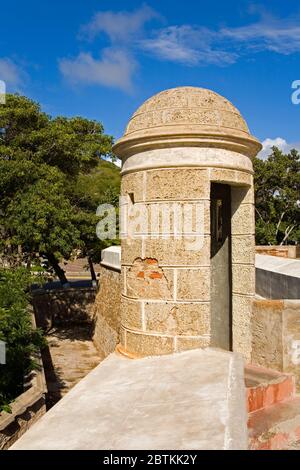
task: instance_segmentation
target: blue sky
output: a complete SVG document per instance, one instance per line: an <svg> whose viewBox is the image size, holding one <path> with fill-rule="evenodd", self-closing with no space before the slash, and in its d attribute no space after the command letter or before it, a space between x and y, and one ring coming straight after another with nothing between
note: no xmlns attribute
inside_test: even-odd
<svg viewBox="0 0 300 470"><path fill-rule="evenodd" d="M209 1L189 0L150 0L146 2L110 0L31 0L23 1L12 0L1 4L0 41L0 79L7 81L7 91L18 91L40 102L45 111L53 115L80 115L101 121L106 131L117 138L121 135L130 116L145 99L164 89L185 85L209 88L227 97L241 111L254 135L271 145L274 141L286 149L293 144L300 148L299 124L300 120L300 105L291 104L292 82L300 78L300 5L298 0L253 2L244 0Z"/></svg>

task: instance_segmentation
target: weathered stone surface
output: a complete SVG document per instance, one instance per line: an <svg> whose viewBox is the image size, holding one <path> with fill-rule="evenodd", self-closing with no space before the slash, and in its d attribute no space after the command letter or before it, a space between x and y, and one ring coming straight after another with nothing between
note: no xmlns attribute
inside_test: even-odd
<svg viewBox="0 0 300 470"><path fill-rule="evenodd" d="M244 263L253 265L255 256L255 239L253 235L241 235L243 236L236 235L232 235L232 262L235 264L239 263L243 264Z"/></svg>
<svg viewBox="0 0 300 470"><path fill-rule="evenodd" d="M176 233L204 235L210 234L210 202L206 200L200 200L196 202L192 201L179 202L177 201L167 201L144 203L136 203L134 209L133 215L130 219L133 224L133 234L139 236L148 234L153 238L155 237L160 238L164 235ZM144 219L140 224L141 214Z"/></svg>
<svg viewBox="0 0 300 470"><path fill-rule="evenodd" d="M121 245L122 249L121 260L122 265L132 265L135 259L139 257L143 259L142 246L142 242L141 238L137 239L136 238L132 239L127 238L122 240Z"/></svg>
<svg viewBox="0 0 300 470"><path fill-rule="evenodd" d="M283 370L286 372L290 372L296 375L297 379L297 390L300 391L300 321L300 300L284 300L283 323Z"/></svg>
<svg viewBox="0 0 300 470"><path fill-rule="evenodd" d="M122 296L121 305L121 324L126 327L133 329L142 329L142 307L141 302L136 300L132 300Z"/></svg>
<svg viewBox="0 0 300 470"><path fill-rule="evenodd" d="M192 265L199 266L209 266L210 262L210 237L187 237L180 239L171 238L164 240L154 240L149 238L145 240L145 257L157 259L160 266L188 266Z"/></svg>
<svg viewBox="0 0 300 470"><path fill-rule="evenodd" d="M237 294L254 295L255 291L255 270L254 266L250 265L234 264L232 267L232 291Z"/></svg>
<svg viewBox="0 0 300 470"><path fill-rule="evenodd" d="M120 272L107 268L101 266L100 275L100 287L98 292L96 298L94 309L94 317L101 315L106 321L114 330L118 329L120 318L120 301L121 279Z"/></svg>
<svg viewBox="0 0 300 470"><path fill-rule="evenodd" d="M147 356L167 354L174 352L174 338L171 336L167 336L155 335L140 333L134 333L136 332L125 330L126 340L126 349L129 353L133 353L139 356Z"/></svg>
<svg viewBox="0 0 300 470"><path fill-rule="evenodd" d="M177 336L176 339L176 351L178 352L195 349L208 347L210 344L210 337L193 336L189 337L185 336Z"/></svg>
<svg viewBox="0 0 300 470"><path fill-rule="evenodd" d="M195 300L210 301L210 268L204 267L205 268L183 269L177 269L177 300Z"/></svg>
<svg viewBox="0 0 300 470"><path fill-rule="evenodd" d="M133 263L132 267L127 268L126 279L126 291L128 297L146 299L163 299L170 300L174 298L173 289L173 282L174 274L172 269L162 268L159 266L157 260L152 258L148 258L144 259L138 258Z"/></svg>
<svg viewBox="0 0 300 470"><path fill-rule="evenodd" d="M145 314L146 330L150 332L158 332L166 334L181 335L200 335L209 333L209 304L207 303L156 303L145 302Z"/></svg>
<svg viewBox="0 0 300 470"><path fill-rule="evenodd" d="M93 341L99 351L103 352L105 356L114 351L118 341L120 325L120 313L121 291L121 272L102 266L100 272L100 288L97 294L93 312L94 328Z"/></svg>
<svg viewBox="0 0 300 470"><path fill-rule="evenodd" d="M236 180L238 185L246 185L253 188L253 174L248 172L238 171L237 169L237 180Z"/></svg>
<svg viewBox="0 0 300 470"><path fill-rule="evenodd" d="M249 181L251 185L252 186L242 186L244 187L236 186L232 186L231 188L231 192L232 206L234 212L238 206L241 204L254 204L254 189L252 184L253 182L253 177L251 176Z"/></svg>
<svg viewBox="0 0 300 470"><path fill-rule="evenodd" d="M251 324L252 332L252 362L254 363L285 372L294 373L296 380L296 384L298 392L300 391L300 375L299 371L300 357L300 323L299 319L300 307L300 300L255 299Z"/></svg>
<svg viewBox="0 0 300 470"><path fill-rule="evenodd" d="M215 168L217 169L213 168L210 171L210 180L213 182L225 183L224 184L236 183L237 179L237 171L233 169L229 169L221 168L223 169Z"/></svg>
<svg viewBox="0 0 300 470"><path fill-rule="evenodd" d="M251 355L251 342L252 338L251 327L252 307L253 297L250 296L236 295L233 294L232 302L233 314L233 323L232 327L233 335L233 350L242 354L245 359L249 362Z"/></svg>
<svg viewBox="0 0 300 470"><path fill-rule="evenodd" d="M282 352L283 348L282 321L283 323L282 314L284 306L283 301L259 299L255 299L253 303L253 315L251 320L252 340L252 350L251 359L252 363L278 370L283 370L283 356Z"/></svg>
<svg viewBox="0 0 300 470"><path fill-rule="evenodd" d="M158 125L175 126L181 124L190 125L194 123L200 126L220 126L236 128L248 133L247 125L236 108L227 100L213 91L207 89L192 87L178 87L169 90L165 90L150 98L138 108L132 117L125 132L125 135L140 130L142 131L147 129L154 128L153 133Z"/></svg>
<svg viewBox="0 0 300 470"><path fill-rule="evenodd" d="M261 246L256 246L256 253L259 254L265 255L269 255L286 258L300 258L300 245L281 245L283 246L277 245L259 245Z"/></svg>
<svg viewBox="0 0 300 470"><path fill-rule="evenodd" d="M242 204L233 212L232 217L232 234L234 235L251 234L255 234L254 211L254 206L251 204Z"/></svg>
<svg viewBox="0 0 300 470"><path fill-rule="evenodd" d="M117 329L113 329L104 318L98 313L95 324L95 328L93 336L93 341L98 351L104 355L105 357L112 353L115 349L119 341L120 335L119 331L121 326L119 324Z"/></svg>
<svg viewBox="0 0 300 470"><path fill-rule="evenodd" d="M252 185L252 175L248 173L232 169L233 170L222 168L223 169L217 168L212 168L211 170L210 177L211 181L218 182L226 184L233 184L231 185L239 184ZM233 191L235 186L232 186Z"/></svg>
<svg viewBox="0 0 300 470"><path fill-rule="evenodd" d="M239 170L244 173L251 174L253 170L252 160L247 155L244 148L240 146L240 143L236 143L239 151L234 151L233 146L226 144L226 146L219 146L220 141L212 139L210 148L206 146L207 142L203 140L198 133L193 140L195 145L187 147L182 136L178 136L178 140L173 136L164 137L164 147L155 148L154 142L150 140L149 144L151 149L147 150L145 146L135 149L135 153L128 158L123 158L122 173L123 175L138 171L142 171L160 168L178 168L182 167L210 169L214 168L219 169ZM202 145L198 146L196 141L200 141ZM235 182L234 184L239 185L244 183Z"/></svg>
<svg viewBox="0 0 300 470"><path fill-rule="evenodd" d="M134 202L144 201L145 187L144 180L145 182L144 172L138 172L134 173L131 173L123 176L121 182L121 192L122 196L129 194L133 195Z"/></svg>
<svg viewBox="0 0 300 470"><path fill-rule="evenodd" d="M157 200L174 200L179 201L197 199L209 199L209 182L208 171L205 169L198 169L182 168L180 169L167 169L151 170L147 171L146 196L146 201Z"/></svg>

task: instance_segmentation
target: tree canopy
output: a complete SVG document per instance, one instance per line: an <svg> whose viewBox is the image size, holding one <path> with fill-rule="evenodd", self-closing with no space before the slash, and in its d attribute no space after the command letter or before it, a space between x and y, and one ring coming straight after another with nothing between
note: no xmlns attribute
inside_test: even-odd
<svg viewBox="0 0 300 470"><path fill-rule="evenodd" d="M272 152L266 160L256 158L254 162L256 225L256 243L260 245L273 245L292 244L299 243L300 237L300 153L296 150L291 150L287 155L277 148L273 147Z"/></svg>
<svg viewBox="0 0 300 470"><path fill-rule="evenodd" d="M59 117L53 118L42 112L39 104L23 96L15 95L6 95L6 105L0 107L0 226L2 233L0 244L0 252L8 259L18 262L26 260L38 262L41 257L45 257L63 282L67 281L59 265L61 258L70 259L75 250L80 250L91 258L98 259L102 245L95 232L97 220L95 213L97 206L106 197L111 198L119 192L120 177L118 168L112 163L102 160L103 157L111 156L113 138L105 134L101 123L80 117Z"/></svg>

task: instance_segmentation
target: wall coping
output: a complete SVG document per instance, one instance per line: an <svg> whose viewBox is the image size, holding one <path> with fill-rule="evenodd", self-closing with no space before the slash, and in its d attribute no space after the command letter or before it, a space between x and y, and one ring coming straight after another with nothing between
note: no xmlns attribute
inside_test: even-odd
<svg viewBox="0 0 300 470"><path fill-rule="evenodd" d="M298 278L300 278L300 260L273 256L270 255L256 254L255 259L255 266L260 269Z"/></svg>
<svg viewBox="0 0 300 470"><path fill-rule="evenodd" d="M118 271L121 271L121 246L111 246L107 248L106 248L101 251L101 266Z"/></svg>

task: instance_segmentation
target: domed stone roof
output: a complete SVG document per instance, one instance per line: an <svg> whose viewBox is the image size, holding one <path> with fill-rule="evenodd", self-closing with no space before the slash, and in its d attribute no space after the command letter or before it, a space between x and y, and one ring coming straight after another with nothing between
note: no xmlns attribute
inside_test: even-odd
<svg viewBox="0 0 300 470"><path fill-rule="evenodd" d="M179 87L160 92L143 103L132 116L128 124L123 137L115 144L115 151L122 155L122 150L134 141L158 141L162 144L162 138L168 138L174 141L179 136L188 138L195 137L203 137L207 140L208 136L215 136L218 140L222 139L235 138L248 141L249 145L253 147L250 153L257 153L260 145L258 141L252 137L245 121L238 110L224 97L208 89L193 87Z"/></svg>
<svg viewBox="0 0 300 470"><path fill-rule="evenodd" d="M226 99L211 90L193 87L181 87L163 91L155 95L142 104L134 114L130 120L124 135L149 131L151 128L151 134L155 134L158 127L161 134L162 129L169 134L173 127L183 126L190 125L197 126L206 129L210 127L221 129L226 133L230 133L230 129L238 130L249 134L248 128L244 120L237 109Z"/></svg>

